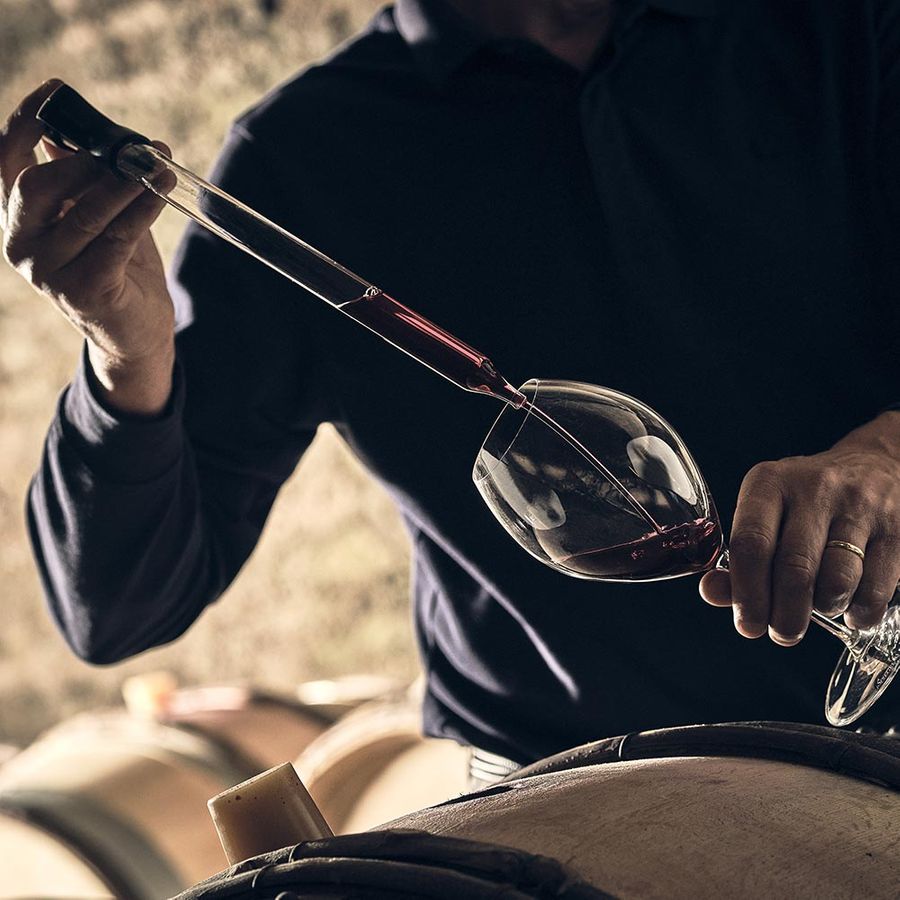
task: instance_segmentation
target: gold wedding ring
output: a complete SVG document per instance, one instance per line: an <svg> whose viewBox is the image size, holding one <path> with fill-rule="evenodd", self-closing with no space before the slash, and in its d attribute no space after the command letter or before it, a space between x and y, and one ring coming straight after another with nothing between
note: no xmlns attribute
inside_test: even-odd
<svg viewBox="0 0 900 900"><path fill-rule="evenodd" d="M836 548L849 551L864 561L865 557L864 551L859 547L852 543L838 540L830 540L825 544L826 548Z"/></svg>

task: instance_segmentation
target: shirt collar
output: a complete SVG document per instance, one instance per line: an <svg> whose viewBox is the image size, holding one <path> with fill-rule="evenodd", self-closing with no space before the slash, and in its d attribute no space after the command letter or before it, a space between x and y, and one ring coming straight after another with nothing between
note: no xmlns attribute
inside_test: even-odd
<svg viewBox="0 0 900 900"><path fill-rule="evenodd" d="M397 30L409 46L417 63L432 80L440 84L481 46L489 41L489 36L481 33L444 0L396 0L394 14Z"/></svg>
<svg viewBox="0 0 900 900"><path fill-rule="evenodd" d="M482 46L490 42L490 36L480 31L461 15L445 0L396 0L394 14L397 30L409 46L418 64L435 83L440 84ZM716 0L623 0L622 7L628 18L639 14L642 9L650 7L675 15L686 17L708 17L716 14Z"/></svg>

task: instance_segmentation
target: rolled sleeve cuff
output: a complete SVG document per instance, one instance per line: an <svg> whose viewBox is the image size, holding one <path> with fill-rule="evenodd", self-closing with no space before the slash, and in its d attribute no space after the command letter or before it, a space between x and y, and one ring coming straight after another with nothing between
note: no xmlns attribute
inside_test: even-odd
<svg viewBox="0 0 900 900"><path fill-rule="evenodd" d="M58 420L65 440L71 443L86 465L96 474L106 480L122 483L141 483L155 479L178 463L183 449L182 413L184 391L182 374L177 361L173 374L173 391L166 408L156 417L129 416L112 410L100 400L85 348L79 367L72 382L61 397Z"/></svg>

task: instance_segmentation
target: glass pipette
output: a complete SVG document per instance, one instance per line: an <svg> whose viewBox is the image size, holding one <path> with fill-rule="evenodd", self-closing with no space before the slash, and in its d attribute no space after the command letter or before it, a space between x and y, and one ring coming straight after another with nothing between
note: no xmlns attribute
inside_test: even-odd
<svg viewBox="0 0 900 900"><path fill-rule="evenodd" d="M106 162L114 172L151 190L176 209L338 309L423 364L465 390L492 396L518 408L526 404L526 397L498 373L490 359L268 219L174 161L152 145L146 137L110 121L68 85L62 84L47 98L37 114L51 140L70 149L85 150Z"/></svg>

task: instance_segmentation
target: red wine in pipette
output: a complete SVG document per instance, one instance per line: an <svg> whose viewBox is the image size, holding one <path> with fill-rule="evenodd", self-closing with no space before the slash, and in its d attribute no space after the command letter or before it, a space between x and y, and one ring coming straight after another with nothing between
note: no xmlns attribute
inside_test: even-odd
<svg viewBox="0 0 900 900"><path fill-rule="evenodd" d="M703 518L679 525L663 527L658 531L650 532L633 541L604 548L591 549L554 560L567 569L589 577L643 580L678 576L706 571L715 560L721 550L722 536L718 520L713 518Z"/></svg>
<svg viewBox="0 0 900 900"><path fill-rule="evenodd" d="M489 359L435 324L377 289L373 288L361 297L338 305L341 311L447 379L466 390L493 396L518 408L526 404L526 397L499 374Z"/></svg>

